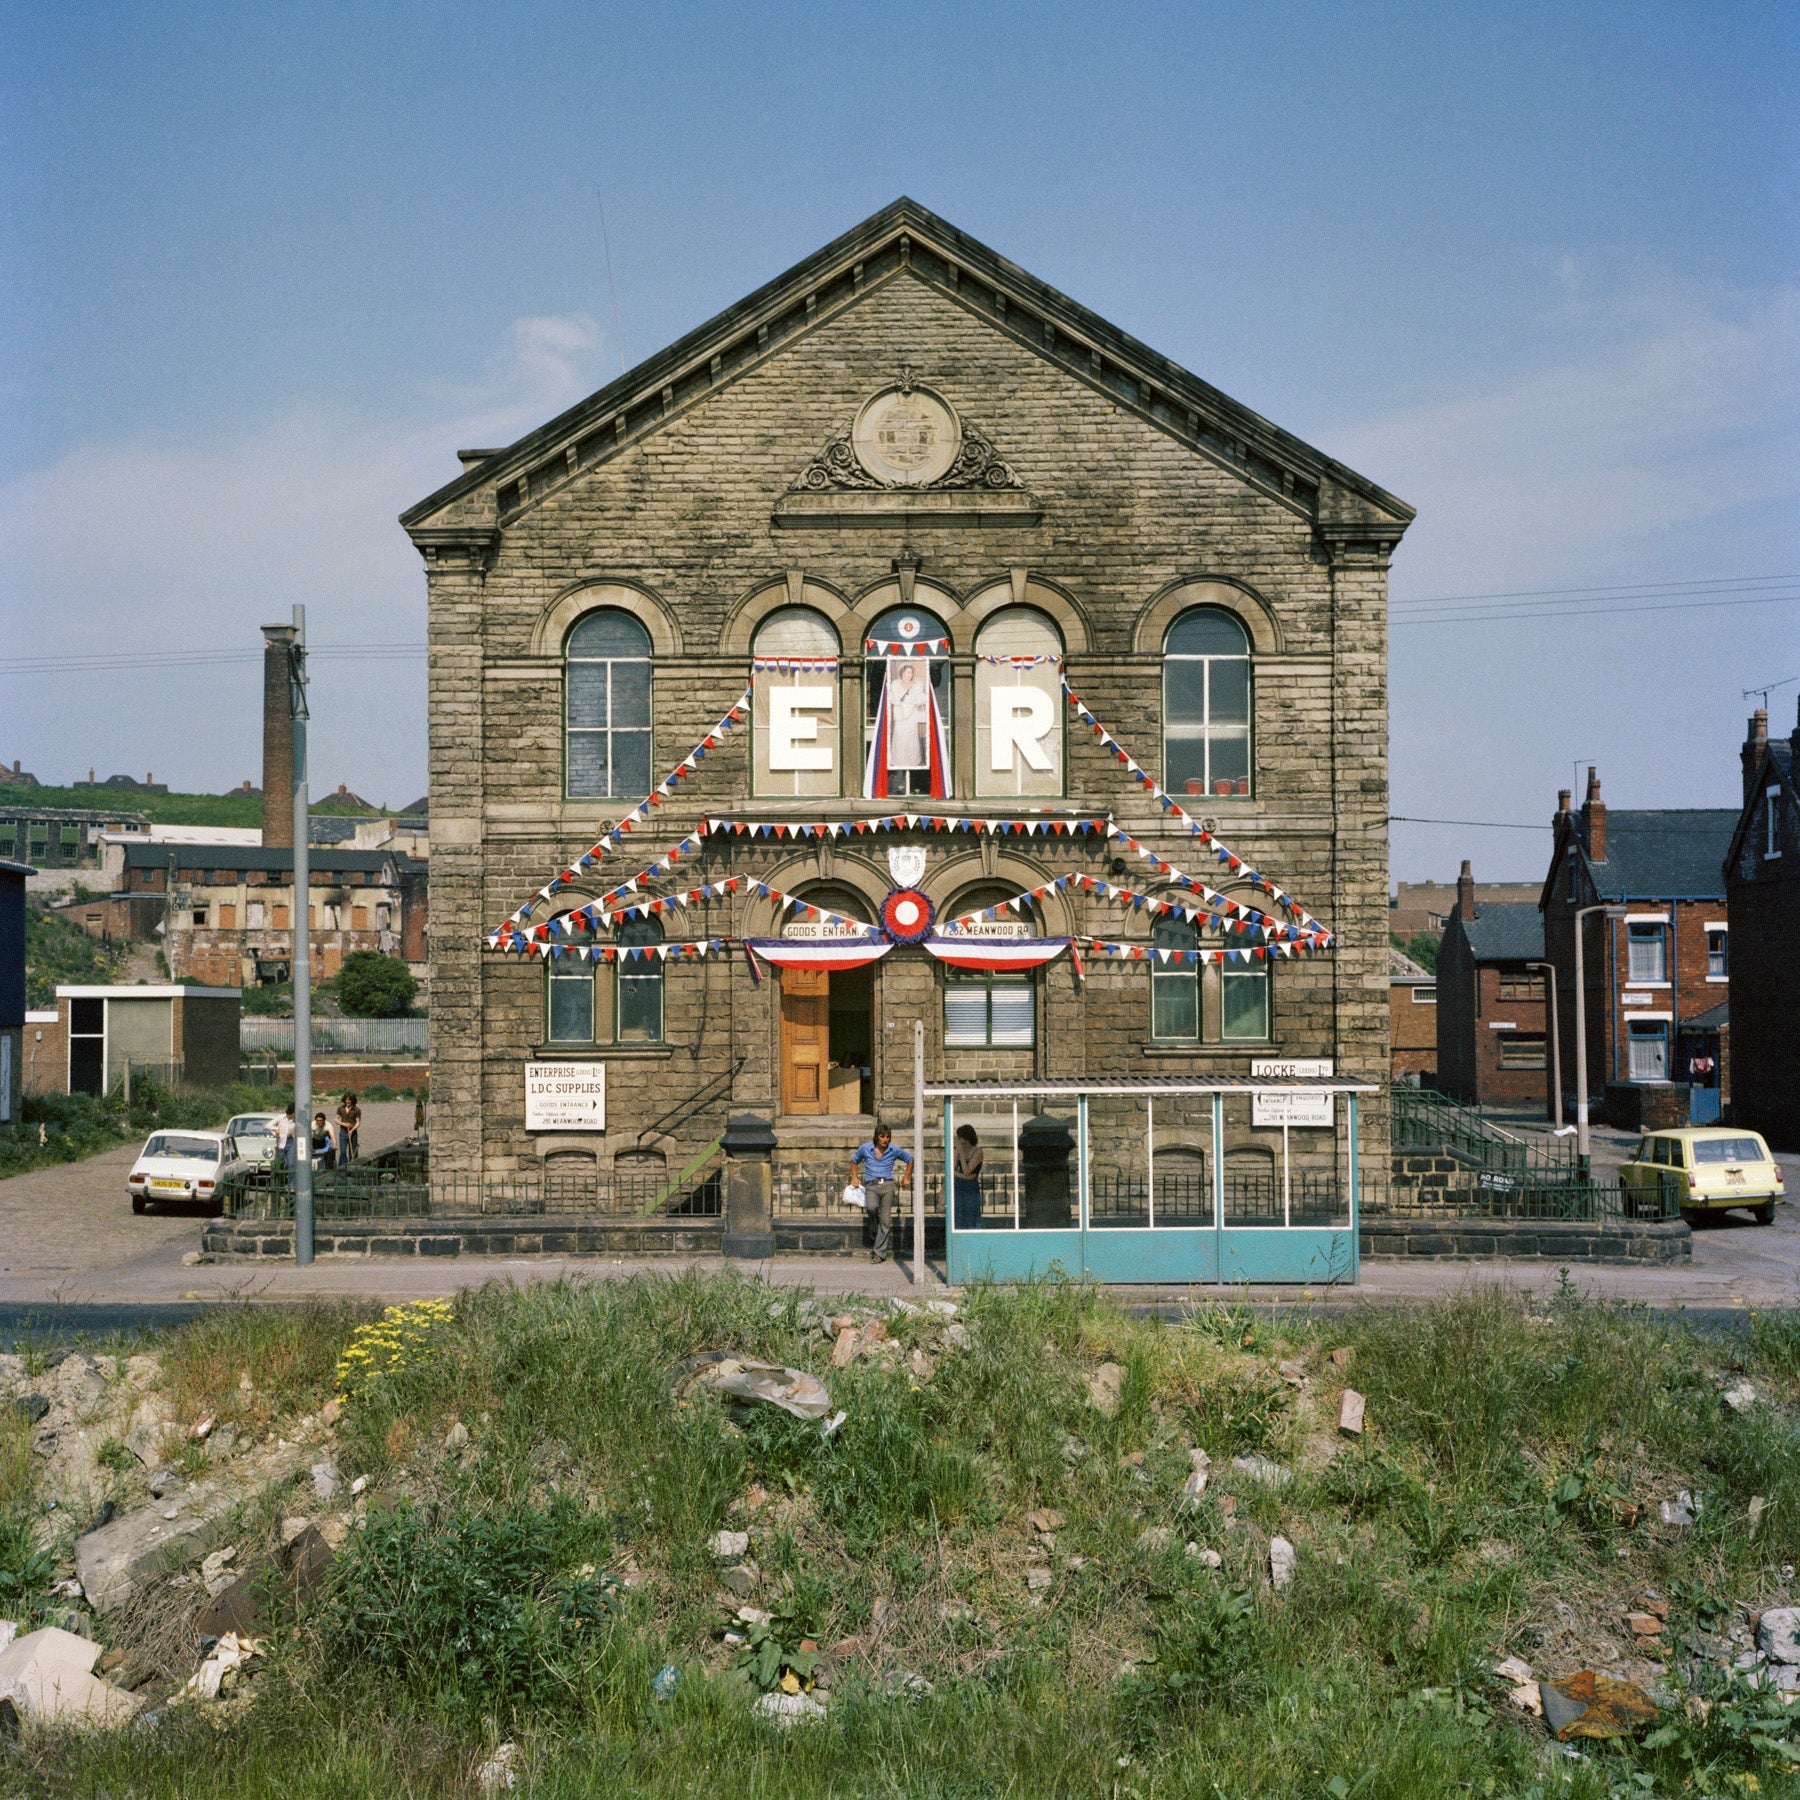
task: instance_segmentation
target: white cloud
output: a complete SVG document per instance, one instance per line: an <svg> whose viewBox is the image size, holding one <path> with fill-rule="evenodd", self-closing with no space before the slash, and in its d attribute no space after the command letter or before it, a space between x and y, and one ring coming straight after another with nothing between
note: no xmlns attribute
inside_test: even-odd
<svg viewBox="0 0 1800 1800"><path fill-rule="evenodd" d="M587 317L518 319L480 386L428 397L412 418L387 422L305 409L280 417L229 443L177 444L143 439L86 445L0 489L0 537L10 545L0 592L8 639L18 655L258 647L258 627L306 603L310 638L323 643L424 641L424 586L419 560L395 520L401 510L455 475L457 447L509 443L599 385L600 332ZM47 780L66 780L89 764L138 772L153 766L179 784L213 788L257 772L260 755L256 670L148 677L132 672L59 675L29 682L0 673L10 749ZM315 786L343 779L371 797L401 803L424 787L423 662L321 663L315 699Z"/></svg>
<svg viewBox="0 0 1800 1800"><path fill-rule="evenodd" d="M1395 595L1455 593L1529 584L1571 585L1602 564L1641 553L1622 578L1652 578L1670 535L1796 496L1800 483L1794 440L1800 421L1800 294L1790 288L1741 293L1654 280L1603 292L1581 265L1566 261L1553 273L1557 293L1541 321L1547 339L1587 338L1584 346L1551 352L1539 366L1346 432L1336 449L1349 464L1372 473L1420 509L1396 568ZM1680 573L1736 573L1736 567L1683 569Z"/></svg>

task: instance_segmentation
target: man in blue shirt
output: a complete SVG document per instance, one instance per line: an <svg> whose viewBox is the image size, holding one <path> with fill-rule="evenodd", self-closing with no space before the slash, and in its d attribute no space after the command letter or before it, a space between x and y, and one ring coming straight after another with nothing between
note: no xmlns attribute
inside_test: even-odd
<svg viewBox="0 0 1800 1800"><path fill-rule="evenodd" d="M889 1258L897 1190L910 1187L913 1159L909 1152L893 1143L891 1129L878 1120L871 1141L864 1143L854 1154L851 1181L864 1186L870 1208L877 1212L878 1226L871 1261L884 1264Z"/></svg>

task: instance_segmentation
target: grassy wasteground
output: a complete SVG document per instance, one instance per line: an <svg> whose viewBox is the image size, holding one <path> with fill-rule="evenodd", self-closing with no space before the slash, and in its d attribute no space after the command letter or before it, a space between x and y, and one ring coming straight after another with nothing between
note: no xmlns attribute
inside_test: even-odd
<svg viewBox="0 0 1800 1800"><path fill-rule="evenodd" d="M1791 1601L1800 1546L1800 1324L1776 1315L1729 1342L1567 1299L1540 1311L1500 1294L1277 1326L1236 1311L1146 1323L1080 1287L966 1291L953 1336L930 1314L892 1320L901 1348L833 1369L820 1306L745 1280L687 1277L477 1292L359 1336L360 1353L331 1368L358 1328L355 1315L231 1312L157 1345L183 1415L241 1405L240 1369L296 1416L345 1389L336 1453L344 1478L367 1476L365 1526L351 1533L325 1592L279 1632L248 1702L173 1710L154 1727L0 1747L0 1792L29 1795L315 1797L476 1794L475 1765L503 1739L518 1744L519 1793L574 1795L1311 1797L1720 1795L1799 1793L1785 1714L1715 1668L1742 1645L1746 1610ZM1560 1747L1512 1705L1490 1664L1514 1653L1547 1677L1591 1665L1665 1687L1665 1726L1636 1745ZM747 1529L771 1622L764 1676L822 1657L828 1716L784 1729L751 1713L757 1678L722 1636L741 1600L722 1591L708 1541L722 1528ZM765 1407L737 1425L709 1393L671 1403L668 1366L709 1348L810 1368L848 1415L835 1436ZM1667 1669L1639 1657L1620 1614L1647 1587L1669 1600ZM1332 1428L1344 1384L1367 1396L1367 1432L1350 1442ZM1104 1359L1123 1369L1115 1416L1093 1406L1087 1379ZM1197 1509L1181 1505L1192 1448L1210 1451L1214 1477ZM1663 1529L1654 1504L1684 1488L1699 1500L1693 1528ZM1298 1547L1291 1587L1270 1586L1267 1546L1278 1531ZM1294 1471L1279 1487L1230 1466L1246 1452ZM1720 1393L1743 1375L1759 1397L1740 1413Z"/></svg>

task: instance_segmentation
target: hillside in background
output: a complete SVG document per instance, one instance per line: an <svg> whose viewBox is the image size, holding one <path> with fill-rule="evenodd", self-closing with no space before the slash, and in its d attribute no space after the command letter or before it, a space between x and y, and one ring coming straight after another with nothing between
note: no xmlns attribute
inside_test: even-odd
<svg viewBox="0 0 1800 1800"><path fill-rule="evenodd" d="M261 795L241 792L217 795L142 792L123 789L39 786L29 787L0 786L0 805L81 808L139 813L151 823L257 829L263 824ZM380 817L392 811L329 795L314 798L311 811L318 816Z"/></svg>

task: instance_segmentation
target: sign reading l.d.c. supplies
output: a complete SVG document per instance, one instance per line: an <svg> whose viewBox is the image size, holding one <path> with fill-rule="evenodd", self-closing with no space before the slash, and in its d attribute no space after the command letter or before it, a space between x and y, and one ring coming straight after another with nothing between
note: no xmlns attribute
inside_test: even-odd
<svg viewBox="0 0 1800 1800"><path fill-rule="evenodd" d="M1334 1096L1327 1092L1254 1092L1252 1100L1252 1124L1259 1127L1331 1127L1334 1122ZM1334 1073L1332 1059L1305 1059L1299 1060L1253 1059L1251 1069L1253 1079L1291 1079L1328 1078Z"/></svg>
<svg viewBox="0 0 1800 1800"><path fill-rule="evenodd" d="M539 1060L526 1063L526 1130L531 1131L603 1131L605 1127L605 1062Z"/></svg>

